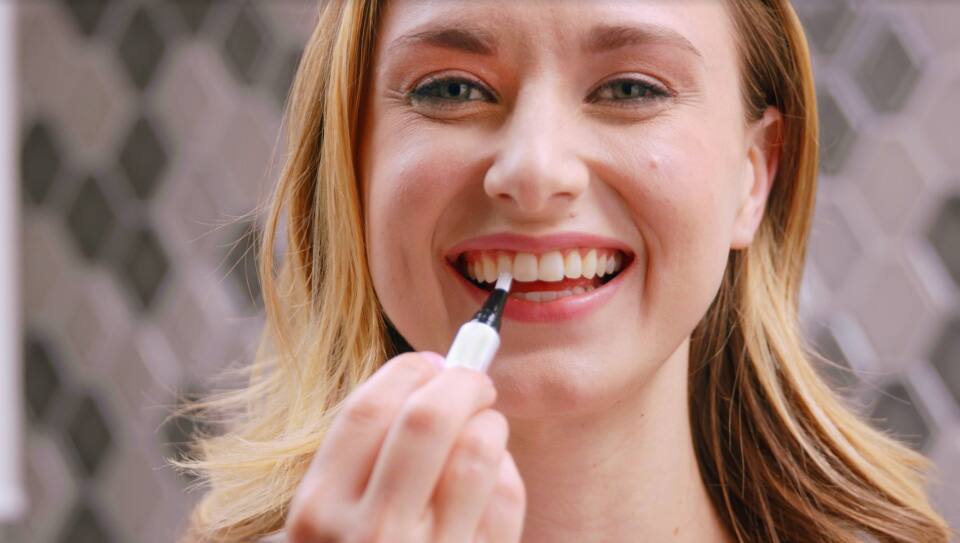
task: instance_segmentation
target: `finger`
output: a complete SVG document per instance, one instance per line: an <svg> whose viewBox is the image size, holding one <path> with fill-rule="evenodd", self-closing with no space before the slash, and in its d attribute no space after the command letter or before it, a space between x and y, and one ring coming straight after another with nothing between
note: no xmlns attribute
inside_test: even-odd
<svg viewBox="0 0 960 543"><path fill-rule="evenodd" d="M390 360L348 396L325 437L304 479L316 477L324 482L325 491L337 496L359 498L362 494L380 449L389 429L401 407L410 395L439 373L439 366L430 361L430 356L440 356L433 353L405 353Z"/></svg>
<svg viewBox="0 0 960 543"><path fill-rule="evenodd" d="M484 511L477 531L478 537L475 541L494 543L494 542L513 543L521 541L526 505L526 493L524 484L511 454L507 451L501 460L496 484Z"/></svg>
<svg viewBox="0 0 960 543"><path fill-rule="evenodd" d="M364 498L373 511L386 515L386 523L403 526L415 521L425 511L454 442L468 419L478 411L491 405L496 397L496 391L488 376L475 370L462 367L452 367L444 370L435 378L412 394L388 433L374 467Z"/></svg>
<svg viewBox="0 0 960 543"><path fill-rule="evenodd" d="M439 542L464 542L473 541L484 510L497 481L499 466L504 455L508 434L508 426L505 416L492 409L484 409L472 417L466 424L455 444L439 481L433 501L437 516L435 533Z"/></svg>

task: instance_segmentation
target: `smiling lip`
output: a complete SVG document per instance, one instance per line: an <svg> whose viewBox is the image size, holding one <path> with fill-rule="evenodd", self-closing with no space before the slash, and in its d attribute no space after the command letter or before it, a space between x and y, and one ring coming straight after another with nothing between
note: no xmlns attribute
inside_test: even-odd
<svg viewBox="0 0 960 543"><path fill-rule="evenodd" d="M474 238L461 243L446 251L444 256L449 270L460 282L475 301L482 304L491 293L473 284L456 268L455 261L459 255L465 252L497 249L538 254L554 250L573 248L610 248L619 250L628 255L632 255L630 248L618 240L606 237L579 233L560 233L536 238L512 233L501 233ZM584 317L611 300L628 274L632 272L634 258L630 258L624 268L608 282L590 292L566 297L547 302L535 302L511 296L506 305L503 315L505 319L523 322L551 322Z"/></svg>

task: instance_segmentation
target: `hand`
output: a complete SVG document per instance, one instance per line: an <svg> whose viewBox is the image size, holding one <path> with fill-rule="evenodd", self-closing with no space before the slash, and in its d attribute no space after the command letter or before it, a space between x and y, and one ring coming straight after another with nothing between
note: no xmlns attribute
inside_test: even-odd
<svg viewBox="0 0 960 543"><path fill-rule="evenodd" d="M520 540L526 503L524 486L511 455L506 450L508 427L506 417L492 408L497 392L487 374L460 367L440 369L440 357L433 353L406 353L393 358L348 396L326 435L294 497L287 520L287 538L294 543L422 543L514 543Z"/></svg>

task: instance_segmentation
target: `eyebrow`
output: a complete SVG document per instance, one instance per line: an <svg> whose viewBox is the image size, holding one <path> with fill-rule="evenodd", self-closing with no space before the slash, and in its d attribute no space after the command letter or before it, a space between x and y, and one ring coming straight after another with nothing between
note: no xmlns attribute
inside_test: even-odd
<svg viewBox="0 0 960 543"><path fill-rule="evenodd" d="M613 25L601 24L592 28L583 43L581 50L586 53L599 53L631 46L652 44L671 45L684 49L698 57L702 58L700 51L686 38L674 30L666 27L646 24L632 25Z"/></svg>
<svg viewBox="0 0 960 543"><path fill-rule="evenodd" d="M637 25L609 24L601 24L593 27L581 45L581 51L590 54L596 54L631 46L654 44L672 45L677 46L702 58L700 51L686 38L674 30L662 26L642 24ZM407 34L395 39L388 48L391 51L407 45L425 45L485 56L496 56L497 44L492 34L482 28L463 23L455 23L449 26L430 27Z"/></svg>
<svg viewBox="0 0 960 543"><path fill-rule="evenodd" d="M389 47L390 51L409 45L426 45L486 56L494 56L497 50L495 39L486 31L480 28L458 23L456 26L436 28L429 28L402 36L394 40Z"/></svg>

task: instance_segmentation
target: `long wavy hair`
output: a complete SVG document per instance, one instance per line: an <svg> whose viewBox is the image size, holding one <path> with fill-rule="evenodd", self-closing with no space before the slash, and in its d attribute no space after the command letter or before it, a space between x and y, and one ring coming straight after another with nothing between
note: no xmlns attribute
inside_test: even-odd
<svg viewBox="0 0 960 543"><path fill-rule="evenodd" d="M812 366L817 355L798 332L798 297L816 191L818 127L814 85L807 44L799 21L788 0L727 0L739 48L742 93L749 120L758 119L769 105L781 110L784 120L780 165L759 230L749 248L731 252L722 285L691 339L689 382L690 419L700 472L715 508L738 542L855 542L865 533L883 542L947 542L950 528L928 503L924 483L929 461L861 420L828 388ZM264 335L244 387L195 403L192 415L214 421L219 431L198 435L191 456L173 462L196 475L206 491L193 513L186 538L191 541L237 541L254 539L281 529L293 494L343 399L389 358L410 348L390 325L375 294L365 255L363 215L356 172L361 102L385 0L325 0L297 72L285 114L288 150L260 243L260 274L266 317ZM275 262L274 249L283 240L284 254Z"/></svg>

